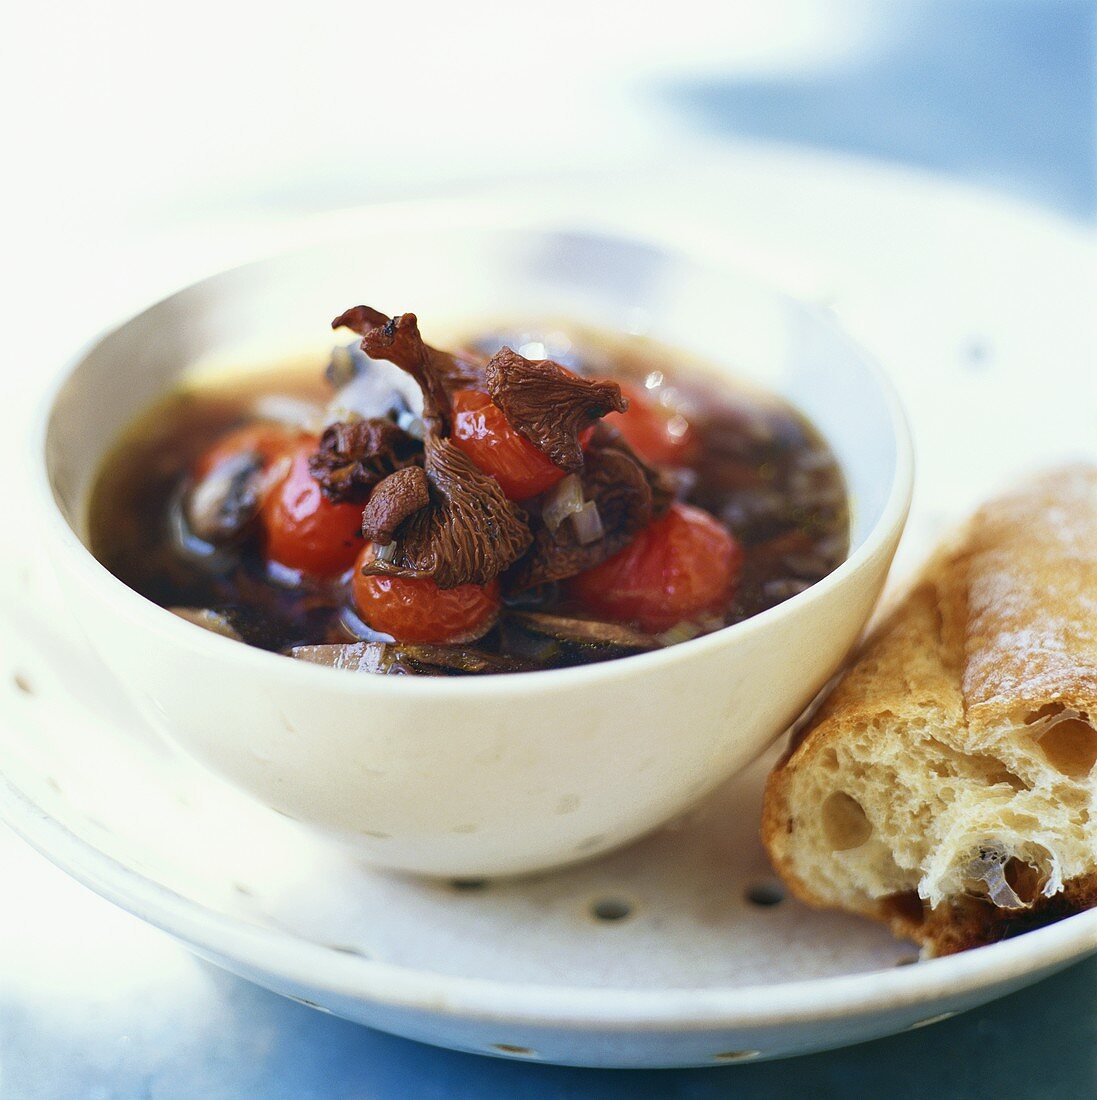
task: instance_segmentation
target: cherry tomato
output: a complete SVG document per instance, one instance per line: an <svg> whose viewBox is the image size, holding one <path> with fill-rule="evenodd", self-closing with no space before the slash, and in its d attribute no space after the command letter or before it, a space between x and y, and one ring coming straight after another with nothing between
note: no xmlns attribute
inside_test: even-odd
<svg viewBox="0 0 1097 1100"><path fill-rule="evenodd" d="M480 469L494 477L509 499L521 501L544 492L564 477L566 473L509 424L504 415L487 394L478 391L464 390L453 394L454 417L452 440ZM580 439L585 444L593 428L581 432Z"/></svg>
<svg viewBox="0 0 1097 1100"><path fill-rule="evenodd" d="M352 584L356 609L364 621L375 630L388 634L400 642L426 644L451 643L474 640L486 632L498 614L501 603L498 581L492 580L487 586L468 584L442 590L430 579L362 575L361 568L374 559L374 549L371 544L363 550L356 563Z"/></svg>
<svg viewBox="0 0 1097 1100"><path fill-rule="evenodd" d="M678 466L688 465L696 452L697 444L696 432L684 417L654 400L645 389L635 386L622 385L621 390L629 400L629 408L625 413L613 415L607 422L617 429L641 457L654 464Z"/></svg>
<svg viewBox="0 0 1097 1100"><path fill-rule="evenodd" d="M272 481L259 514L265 537L265 551L269 560L314 576L331 576L341 573L351 565L362 547L362 504L331 501L324 496L319 485L309 472L308 459L317 449L316 437L300 436L285 446L271 466Z"/></svg>
<svg viewBox="0 0 1097 1100"><path fill-rule="evenodd" d="M648 632L656 633L723 607L732 596L741 570L743 553L740 543L708 513L690 505L675 503L668 512L643 530L627 547L594 568L569 580L568 593L594 615L612 620L634 622Z"/></svg>
<svg viewBox="0 0 1097 1100"><path fill-rule="evenodd" d="M268 466L298 433L286 426L270 422L257 422L231 430L200 456L195 467L195 477L202 478L225 459L244 451L254 451L260 455Z"/></svg>

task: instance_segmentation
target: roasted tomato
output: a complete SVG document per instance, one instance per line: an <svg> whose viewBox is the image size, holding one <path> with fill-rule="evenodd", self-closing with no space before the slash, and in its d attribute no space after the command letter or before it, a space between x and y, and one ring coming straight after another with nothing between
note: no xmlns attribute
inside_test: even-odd
<svg viewBox="0 0 1097 1100"><path fill-rule="evenodd" d="M667 513L648 526L624 549L592 569L569 580L567 593L595 617L634 623L649 632L661 632L683 621L690 621L706 613L720 610L732 596L741 570L743 551L731 534L708 513L691 505L673 504Z"/></svg>
<svg viewBox="0 0 1097 1100"><path fill-rule="evenodd" d="M617 429L640 456L653 464L680 466L688 465L697 455L697 433L684 416L659 403L643 387L624 385L620 387L630 403L626 413L611 415L606 422Z"/></svg>
<svg viewBox="0 0 1097 1100"><path fill-rule="evenodd" d="M271 481L260 514L268 560L313 576L323 577L337 575L350 567L363 545L361 533L362 504L331 501L324 496L319 485L309 472L308 459L317 450L318 440L310 436L299 436L281 450L270 466Z"/></svg>
<svg viewBox="0 0 1097 1100"><path fill-rule="evenodd" d="M546 491L565 476L565 472L509 424L503 413L492 401L489 395L475 390L462 390L453 395L454 414L452 440L480 469L494 477L509 499L523 501ZM579 438L585 443L593 429L587 429Z"/></svg>
<svg viewBox="0 0 1097 1100"><path fill-rule="evenodd" d="M283 425L271 422L256 422L230 431L200 456L194 468L195 477L201 478L226 459L246 451L254 452L260 455L266 464L270 464L299 433Z"/></svg>
<svg viewBox="0 0 1097 1100"><path fill-rule="evenodd" d="M361 569L375 558L374 548L370 544L358 557L352 583L354 600L359 616L373 629L389 635L399 642L426 644L455 643L474 640L489 630L500 610L501 601L498 580L483 586L468 584L442 590L430 579L362 575Z"/></svg>

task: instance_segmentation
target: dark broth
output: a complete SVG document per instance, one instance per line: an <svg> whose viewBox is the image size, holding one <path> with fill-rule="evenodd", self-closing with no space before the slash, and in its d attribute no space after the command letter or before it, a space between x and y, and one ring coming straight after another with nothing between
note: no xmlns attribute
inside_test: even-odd
<svg viewBox="0 0 1097 1100"><path fill-rule="evenodd" d="M92 553L120 580L161 607L207 608L231 612L235 626L249 643L280 652L298 645L378 640L351 611L348 575L335 581L310 582L272 573L255 547L206 555L188 553L178 534L178 502L196 459L228 430L256 419L256 402L280 396L323 404L331 397L321 362L284 366L186 386L169 394L137 419L110 453L96 481L89 514ZM833 571L848 554L849 520L845 484L835 458L820 434L795 410L777 398L682 365L675 353L642 341L621 341L583 336L582 349L548 353L573 369L642 386L687 417L700 443L689 477L693 481L684 499L712 513L734 533L745 549L745 564L736 594L724 612L705 621L705 631L735 623L783 602ZM612 645L575 644L532 632L517 615L502 614L498 624L474 646L479 653L514 659L516 668L562 667L628 655L626 649ZM581 616L552 585L514 600L514 610ZM505 342L525 347L539 338L508 332L471 342L492 352ZM666 642L686 639L671 633Z"/></svg>

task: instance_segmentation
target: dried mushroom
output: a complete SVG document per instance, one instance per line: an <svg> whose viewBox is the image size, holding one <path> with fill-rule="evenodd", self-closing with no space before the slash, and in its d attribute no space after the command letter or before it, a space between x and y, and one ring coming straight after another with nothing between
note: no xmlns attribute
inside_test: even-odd
<svg viewBox="0 0 1097 1100"><path fill-rule="evenodd" d="M429 483L425 471L416 465L391 474L375 487L363 512L362 532L366 538L381 545L390 544L398 527L414 513L428 506L430 502Z"/></svg>
<svg viewBox="0 0 1097 1100"><path fill-rule="evenodd" d="M431 578L443 590L465 584L486 584L522 556L532 540L525 513L505 497L496 480L484 473L447 439L432 434L426 439L425 472L430 492L430 505L414 513L402 524L393 555L373 561L364 568L365 574Z"/></svg>
<svg viewBox="0 0 1097 1100"><path fill-rule="evenodd" d="M366 575L388 575L431 579L443 590L466 584L486 585L525 553L532 539L525 512L508 500L495 479L486 474L448 440L452 419L452 406L443 378L455 358L423 343L415 315L408 312L393 318L361 305L337 318L333 325L345 325L363 333L362 348L373 358L390 360L414 378L423 392L423 418L428 429L424 444L424 464L429 503L409 512L396 524L377 524L376 534L395 536L396 541L380 540L387 548L365 567ZM370 522L385 518L386 506L382 501Z"/></svg>
<svg viewBox="0 0 1097 1100"><path fill-rule="evenodd" d="M602 422L598 424L587 449L588 455L600 449L605 450L611 449L624 453L641 471L651 490L652 498L652 517L657 518L665 512L675 500L684 499L692 485L691 475L686 471L651 465L637 453L618 430L610 424Z"/></svg>
<svg viewBox="0 0 1097 1100"><path fill-rule="evenodd" d="M375 418L330 424L321 435L318 451L309 458L309 470L327 497L337 501L365 501L374 487L393 473L421 461L421 444L389 419Z"/></svg>
<svg viewBox="0 0 1097 1100"><path fill-rule="evenodd" d="M598 539L586 540L572 516L554 528L543 522L535 526L532 549L507 576L508 589L515 591L568 578L593 567L619 551L653 518L653 495L647 475L630 452L616 444L604 446L593 445L588 448L584 467L580 476L584 501L595 503L602 533Z"/></svg>
<svg viewBox="0 0 1097 1100"><path fill-rule="evenodd" d="M368 306L360 305L348 310L332 321L332 328L346 327L362 336L362 349L370 358L388 360L399 366L421 382L415 371L396 356L403 355L415 364L421 354L427 359L431 370L449 391L484 386L484 362L469 355L458 356L426 344L420 339L415 314L403 314L392 318ZM414 339L407 339L414 328Z"/></svg>
<svg viewBox="0 0 1097 1100"><path fill-rule="evenodd" d="M487 363L486 376L489 393L494 403L504 414L510 424L557 465L568 471L578 471L585 463L579 436L582 431L610 412L625 412L629 406L618 384L610 381L592 381L576 375L550 360L529 360L505 346Z"/></svg>

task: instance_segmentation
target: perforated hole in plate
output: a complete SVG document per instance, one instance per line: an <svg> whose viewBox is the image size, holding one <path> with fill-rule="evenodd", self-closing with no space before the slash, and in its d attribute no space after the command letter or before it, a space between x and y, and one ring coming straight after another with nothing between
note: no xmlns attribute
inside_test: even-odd
<svg viewBox="0 0 1097 1100"><path fill-rule="evenodd" d="M537 1052L531 1048L523 1046L501 1043L491 1045L490 1050L505 1054L512 1056L531 1057L537 1057Z"/></svg>
<svg viewBox="0 0 1097 1100"><path fill-rule="evenodd" d="M746 898L751 904L761 907L773 907L783 902L787 896L784 888L777 880L765 880L750 885L745 894Z"/></svg>
<svg viewBox="0 0 1097 1100"><path fill-rule="evenodd" d="M489 880L481 878L471 878L469 879L455 879L451 880L450 885L453 890L460 892L476 892L486 890L489 885Z"/></svg>
<svg viewBox="0 0 1097 1100"><path fill-rule="evenodd" d="M747 1049L743 1050L721 1052L713 1055L713 1061L720 1062L734 1062L750 1060L760 1056L761 1051L754 1049Z"/></svg>
<svg viewBox="0 0 1097 1100"><path fill-rule="evenodd" d="M590 913L597 921L612 923L619 922L627 919L633 914L634 906L630 901L616 897L607 897L594 900L590 905Z"/></svg>
<svg viewBox="0 0 1097 1100"><path fill-rule="evenodd" d="M328 944L329 949L339 953L355 957L368 959L372 956L366 951L356 946L343 944Z"/></svg>
<svg viewBox="0 0 1097 1100"><path fill-rule="evenodd" d="M289 999L310 1008L326 1014L331 1014L331 1009L311 1000L290 994L285 994Z"/></svg>
<svg viewBox="0 0 1097 1100"><path fill-rule="evenodd" d="M947 1011L942 1013L920 1020L910 1025L907 1030L914 1030L932 1025L949 1019L957 1014L952 1011Z"/></svg>

